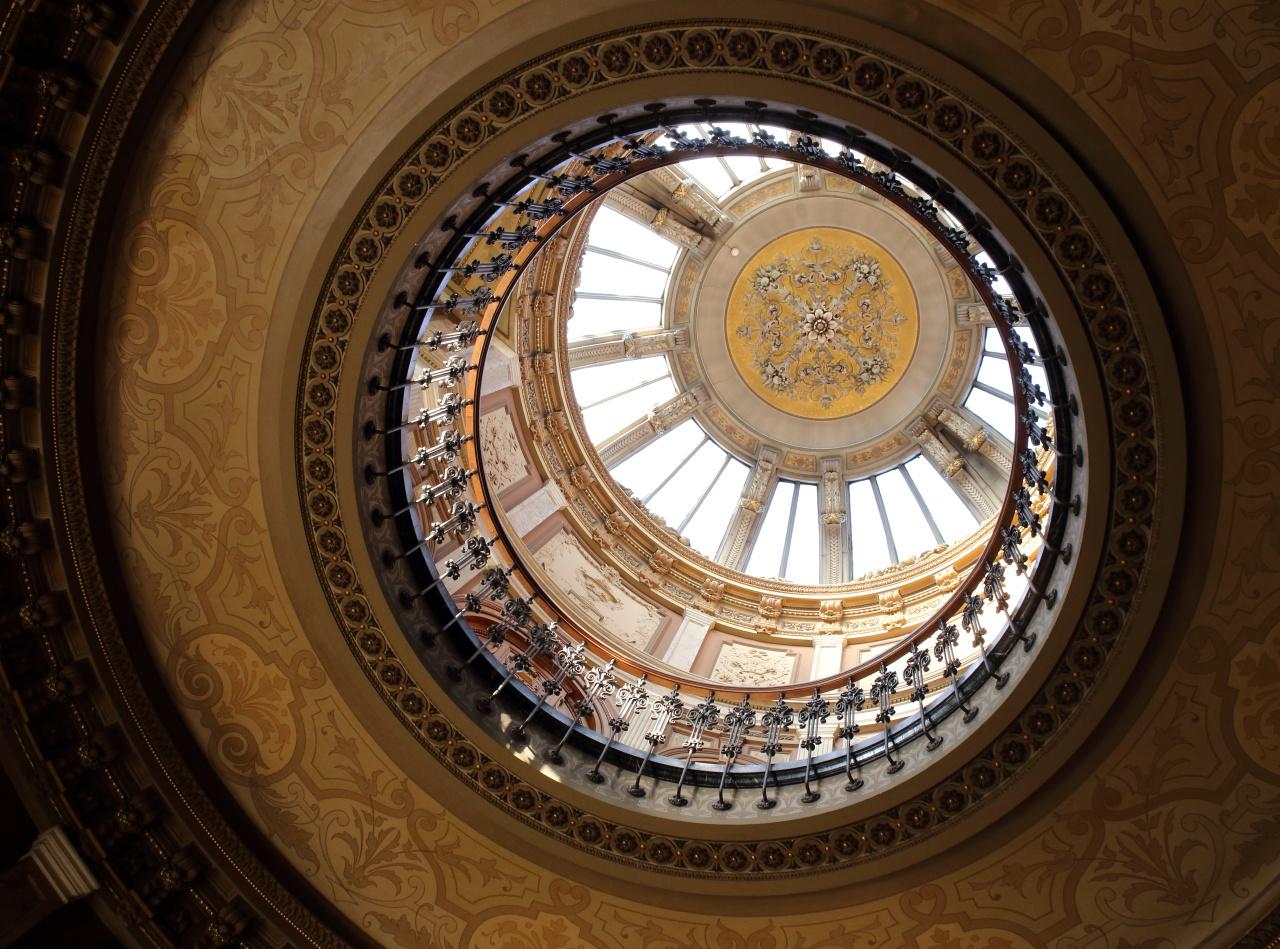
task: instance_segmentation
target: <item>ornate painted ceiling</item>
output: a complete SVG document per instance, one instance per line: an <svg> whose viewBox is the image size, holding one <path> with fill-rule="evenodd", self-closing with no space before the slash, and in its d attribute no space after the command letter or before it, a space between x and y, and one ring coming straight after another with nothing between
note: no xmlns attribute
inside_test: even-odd
<svg viewBox="0 0 1280 949"><path fill-rule="evenodd" d="M38 827L62 825L102 885L93 906L124 940L163 944L482 946L1193 946L1273 939L1280 863L1280 764L1275 326L1280 280L1277 29L1271 5L894 4L865 9L743 1L696 11L665 3L188 3L153 0L127 15L108 3L16 5L0 25L11 163L0 265L5 301L3 424L6 762ZM746 811L682 818L584 792L470 723L455 694L430 674L434 627L393 595L404 568L381 549L392 527L371 526L361 410L379 337L443 239L437 223L464 211L520 149L608 113L696 96L775 101L898 138L977 202L1041 281L1072 366L1084 439L1072 570L1005 698L934 760L912 745L909 768L891 780L877 764L866 795L779 828ZM759 368L745 351L738 366L749 385Z"/></svg>
<svg viewBox="0 0 1280 949"><path fill-rule="evenodd" d="M915 351L920 316L911 283L901 264L879 245L858 235L829 228L806 228L772 240L748 259L731 287L725 329L732 362L742 380L771 407L803 418L828 419L860 412L881 399L900 380Z"/></svg>

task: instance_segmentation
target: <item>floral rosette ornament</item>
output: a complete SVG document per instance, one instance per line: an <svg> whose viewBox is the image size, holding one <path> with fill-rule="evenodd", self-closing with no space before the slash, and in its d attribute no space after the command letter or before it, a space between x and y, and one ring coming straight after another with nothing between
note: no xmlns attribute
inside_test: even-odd
<svg viewBox="0 0 1280 949"><path fill-rule="evenodd" d="M817 401L826 409L850 389L861 393L886 381L898 357L898 327L907 319L894 304L890 295L891 282L884 277L879 260L866 253L843 259L817 237L798 254L780 257L756 270L743 296L747 322L736 331L752 345L753 367L771 390L796 401Z"/></svg>

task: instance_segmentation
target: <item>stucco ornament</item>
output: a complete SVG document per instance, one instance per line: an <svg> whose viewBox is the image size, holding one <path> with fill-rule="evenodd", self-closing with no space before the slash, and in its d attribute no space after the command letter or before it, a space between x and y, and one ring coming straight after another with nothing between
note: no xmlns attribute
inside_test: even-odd
<svg viewBox="0 0 1280 949"><path fill-rule="evenodd" d="M867 252L851 254L816 235L796 253L781 253L755 269L741 297L745 320L734 332L749 344L753 369L768 388L790 403L816 403L827 410L851 389L860 394L887 382L900 360L900 327L908 320L891 295L894 282L886 277L880 259Z"/></svg>

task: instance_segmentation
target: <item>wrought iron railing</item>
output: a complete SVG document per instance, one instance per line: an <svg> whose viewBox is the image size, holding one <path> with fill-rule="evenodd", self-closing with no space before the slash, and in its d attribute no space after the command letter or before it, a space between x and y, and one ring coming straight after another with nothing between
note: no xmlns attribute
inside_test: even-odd
<svg viewBox="0 0 1280 949"><path fill-rule="evenodd" d="M456 680L468 676L493 686L480 713L501 702L513 720L507 739L520 745L544 734L547 766L563 765L565 744L574 744L593 764L583 776L599 784L606 763L628 773L629 793L646 797L645 779L671 782L670 805L684 806L688 786L716 788L716 809L731 807L725 789L755 787L763 810L777 804L770 790L802 785L801 803L818 801L821 782L838 781L847 793L862 787L861 769L882 757L890 774L905 767L905 747L919 738L929 753L942 745L941 722L956 714L965 725L976 718L983 689L1003 690L1011 674L1001 666L1018 643L1030 651L1036 642L1027 627L1036 609L1054 607L1056 567L1071 560L1071 545L1063 541L1068 516L1080 514L1080 497L1071 495L1073 468L1082 462L1073 435L1075 400L1067 391L1065 354L1051 342L1048 310L1025 278L1022 266L979 214L954 189L900 151L856 130L752 103L737 108L704 103L689 111L652 107L650 117L621 125L607 115L587 134L556 136L545 155L517 158L506 181L478 189L473 212L442 224L449 237L436 258L420 261L426 273L414 300L403 293L395 302L403 317L400 338L382 337L379 348L396 350L390 381L370 379L369 394L385 394L384 422L366 421L364 437L383 440L385 467L364 471L368 482L386 484L386 509L370 512L373 523L395 522L401 550L384 553L388 565L403 559L420 585L399 595L402 607L424 607L457 656L436 670ZM524 566L487 493L478 435L480 381L493 327L514 283L550 236L609 189L645 171L697 157L734 154L785 158L850 178L901 208L952 252L992 312L1010 363L1017 420L1009 488L978 562L934 615L868 661L816 682L715 692L699 679L645 668L557 614L556 602ZM796 129L786 141L759 130L746 140L717 127L722 120ZM406 419L406 391L437 392L436 404ZM445 584L466 577L478 580L457 600ZM708 137L692 137L677 126L695 121L711 127ZM696 760L713 736L718 742L718 764ZM1026 366L1042 365L1050 392L1037 386ZM443 363L427 369L420 353L443 355ZM972 656L962 656L960 629L972 641ZM992 289L998 277L1013 291L1007 299ZM425 443L409 451L411 430L426 436ZM843 143L836 155L823 148L822 139ZM775 760L794 747L797 760ZM1026 587L1018 596L1009 571ZM680 755L660 753L680 741ZM934 660L942 680L927 676ZM829 734L832 750L817 753ZM755 762L743 765L749 743ZM861 738L864 724L879 731ZM1047 515L1035 509L1046 498Z"/></svg>

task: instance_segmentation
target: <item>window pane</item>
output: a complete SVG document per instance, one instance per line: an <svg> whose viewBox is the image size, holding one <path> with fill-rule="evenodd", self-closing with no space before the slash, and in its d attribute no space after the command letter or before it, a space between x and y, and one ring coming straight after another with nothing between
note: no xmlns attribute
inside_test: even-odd
<svg viewBox="0 0 1280 949"><path fill-rule="evenodd" d="M901 474L896 468L875 477L883 498L899 561L935 547L937 543L925 517Z"/></svg>
<svg viewBox="0 0 1280 949"><path fill-rule="evenodd" d="M1029 365L1026 366L1033 381L1038 384L1045 393L1047 401L1049 391L1048 387L1047 376L1043 368L1039 366Z"/></svg>
<svg viewBox="0 0 1280 949"><path fill-rule="evenodd" d="M817 487L811 484L803 484L798 487L799 493L785 573L785 579L802 584L817 584L819 575L819 545Z"/></svg>
<svg viewBox="0 0 1280 949"><path fill-rule="evenodd" d="M736 177L744 184L754 180L766 172L761 166L761 160L753 156L727 156L725 160Z"/></svg>
<svg viewBox="0 0 1280 949"><path fill-rule="evenodd" d="M703 185L710 193L718 198L724 196L732 187L732 181L720 162L715 157L708 157L681 162L677 167Z"/></svg>
<svg viewBox="0 0 1280 949"><path fill-rule="evenodd" d="M584 422L592 442L597 444L643 417L647 412L675 395L675 386L671 376L667 375L634 391L623 394L583 412Z"/></svg>
<svg viewBox="0 0 1280 949"><path fill-rule="evenodd" d="M686 124L685 125L676 126L677 130L691 137L696 138L705 137L698 125ZM664 132L654 143L660 146L667 148L672 148L672 142L669 136Z"/></svg>
<svg viewBox="0 0 1280 949"><path fill-rule="evenodd" d="M1014 416L1013 405L981 390L973 389L963 405L1012 442L1014 435Z"/></svg>
<svg viewBox="0 0 1280 949"><path fill-rule="evenodd" d="M678 249L677 245L640 223L609 207L603 207L597 214L588 233L588 245L604 248L669 268L675 259Z"/></svg>
<svg viewBox="0 0 1280 949"><path fill-rule="evenodd" d="M981 361L977 375L977 380L1006 393L1012 394L1012 380L1009 373L1009 364L1003 360L985 356Z"/></svg>
<svg viewBox="0 0 1280 949"><path fill-rule="evenodd" d="M584 292L605 293L624 296L661 297L667 280L667 273L650 267L587 250L584 254L578 290Z"/></svg>
<svg viewBox="0 0 1280 949"><path fill-rule="evenodd" d="M993 327L988 327L985 332L984 347L987 350L998 353L1004 353L1004 347L998 331Z"/></svg>
<svg viewBox="0 0 1280 949"><path fill-rule="evenodd" d="M709 558L714 558L722 541L728 525L737 508L739 499L750 469L736 460L731 460L716 482L712 490L687 527L685 533L693 548Z"/></svg>
<svg viewBox="0 0 1280 949"><path fill-rule="evenodd" d="M923 456L918 456L907 463L906 467L940 531L948 542L953 542L965 536L976 527L977 522L951 485Z"/></svg>
<svg viewBox="0 0 1280 949"><path fill-rule="evenodd" d="M678 530L681 523L719 472L725 457L725 452L712 441L707 441L679 471L651 500L648 506L651 512L664 520L672 528Z"/></svg>
<svg viewBox="0 0 1280 949"><path fill-rule="evenodd" d="M650 356L634 359L626 359L611 363L575 369L571 374L573 389L580 405L587 405L639 384L669 375L670 369L665 356Z"/></svg>
<svg viewBox="0 0 1280 949"><path fill-rule="evenodd" d="M1039 350L1033 335L1029 332L1019 332L1015 331L1015 332L1019 339L1023 342L1035 353L1039 356Z"/></svg>
<svg viewBox="0 0 1280 949"><path fill-rule="evenodd" d="M945 225L954 228L960 228L960 221L939 204L937 207L939 216Z"/></svg>
<svg viewBox="0 0 1280 949"><path fill-rule="evenodd" d="M775 490L751 554L746 572L763 577L775 577L779 574L781 556L787 529L794 483L781 481Z"/></svg>
<svg viewBox="0 0 1280 949"><path fill-rule="evenodd" d="M585 338L657 327L661 321L661 304L649 302L585 298L575 298L567 326L567 334L570 341Z"/></svg>
<svg viewBox="0 0 1280 949"><path fill-rule="evenodd" d="M587 406L613 394L645 381L656 379L669 374L666 358L661 356L620 361L615 363L572 370L571 376L574 393L580 405Z"/></svg>
<svg viewBox="0 0 1280 949"><path fill-rule="evenodd" d="M689 419L669 431L611 469L611 475L638 498L643 498L659 484L662 480L701 440L704 433L694 420Z"/></svg>
<svg viewBox="0 0 1280 949"><path fill-rule="evenodd" d="M850 519L852 543L852 576L856 577L882 568L890 564L889 552L869 478L850 483Z"/></svg>
<svg viewBox="0 0 1280 949"><path fill-rule="evenodd" d="M721 122L716 125L730 134L751 141L751 133L749 128L745 123L731 122Z"/></svg>

